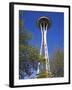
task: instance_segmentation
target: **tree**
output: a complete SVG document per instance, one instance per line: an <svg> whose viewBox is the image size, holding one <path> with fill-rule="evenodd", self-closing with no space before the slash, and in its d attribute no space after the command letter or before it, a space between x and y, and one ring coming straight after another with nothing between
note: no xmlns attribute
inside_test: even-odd
<svg viewBox="0 0 72 90"><path fill-rule="evenodd" d="M32 34L29 32L27 32L29 31L24 28L24 24L22 20L20 18L19 23L19 78L21 79L25 79L23 78L27 77L31 78L29 77L33 78L32 77L33 70L37 70L37 63L42 60L42 58L39 54L39 50L36 48L28 44L30 43L28 43L32 38Z"/></svg>
<svg viewBox="0 0 72 90"><path fill-rule="evenodd" d="M53 54L51 60L50 59L50 64L51 72L53 73L54 77L63 77L64 75L64 51L61 49L57 48Z"/></svg>

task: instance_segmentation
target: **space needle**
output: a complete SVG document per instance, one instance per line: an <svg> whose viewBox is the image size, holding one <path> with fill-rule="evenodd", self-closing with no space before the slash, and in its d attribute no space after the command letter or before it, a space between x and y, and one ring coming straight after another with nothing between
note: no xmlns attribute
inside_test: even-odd
<svg viewBox="0 0 72 90"><path fill-rule="evenodd" d="M47 73L51 71L50 70L49 58L48 49L47 40L46 36L47 38L47 32L51 25L51 22L49 18L44 16L43 16L39 18L38 17L37 24L41 32L41 42L40 55L42 55L44 59L44 62L38 62L38 64L37 75L38 75L44 71Z"/></svg>

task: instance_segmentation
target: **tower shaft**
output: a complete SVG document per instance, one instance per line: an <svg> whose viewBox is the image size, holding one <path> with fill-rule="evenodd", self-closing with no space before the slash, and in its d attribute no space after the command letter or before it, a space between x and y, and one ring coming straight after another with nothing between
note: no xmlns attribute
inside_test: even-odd
<svg viewBox="0 0 72 90"><path fill-rule="evenodd" d="M38 64L37 74L40 75L38 74L44 75L42 74L43 72L47 73L47 76L45 77L48 77L48 72L50 72L50 66L49 61L48 48L46 37L47 37L47 30L50 26L50 22L49 18L48 18L44 16L42 18L41 16L38 20L38 26L41 30L41 42L40 55L43 56L43 61L40 61Z"/></svg>
<svg viewBox="0 0 72 90"><path fill-rule="evenodd" d="M42 25L40 25L41 29L42 41L41 42L40 55L42 55L44 57L45 61L44 70L49 71L50 71L49 58L48 52L47 39L46 41L47 29L48 25L46 25L46 27L44 22L42 27Z"/></svg>

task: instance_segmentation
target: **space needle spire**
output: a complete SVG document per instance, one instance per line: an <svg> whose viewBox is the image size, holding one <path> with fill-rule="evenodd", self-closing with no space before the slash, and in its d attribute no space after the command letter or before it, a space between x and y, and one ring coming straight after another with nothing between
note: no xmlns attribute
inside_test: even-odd
<svg viewBox="0 0 72 90"><path fill-rule="evenodd" d="M37 74L39 74L43 72L44 70L46 73L50 72L50 68L49 59L48 49L47 40L46 36L47 38L47 32L51 24L49 18L44 16L40 17L37 21L37 24L41 31L41 42L40 55L42 55L44 58L44 62L39 62L38 65Z"/></svg>

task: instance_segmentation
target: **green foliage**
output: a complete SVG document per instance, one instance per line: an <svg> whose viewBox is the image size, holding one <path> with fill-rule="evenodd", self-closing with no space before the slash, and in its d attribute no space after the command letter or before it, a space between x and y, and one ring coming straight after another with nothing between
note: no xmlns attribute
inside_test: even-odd
<svg viewBox="0 0 72 90"><path fill-rule="evenodd" d="M19 23L20 24L19 27L20 25L19 38L19 54L20 58L19 56L20 60L19 58L20 61L25 60L27 60L25 59L32 61L30 60L35 60L40 61L42 58L43 57L39 55L39 50L38 49L34 47L29 45L28 41L32 39L32 34L25 29L23 25L23 21L21 19Z"/></svg>
<svg viewBox="0 0 72 90"><path fill-rule="evenodd" d="M19 20L19 44L28 45L28 41L32 39L32 34L25 29L24 24L22 20Z"/></svg>
<svg viewBox="0 0 72 90"><path fill-rule="evenodd" d="M29 42L32 38L32 34L29 32L24 28L24 24L22 20L19 20L19 78L21 78L21 79L25 77L27 75L29 75L29 77L32 73L32 67L33 69L37 68L37 62L44 60L43 59L43 57L39 55L39 50L37 48L30 45L29 46Z"/></svg>
<svg viewBox="0 0 72 90"><path fill-rule="evenodd" d="M19 28L22 28L24 23L23 20L20 19L19 22Z"/></svg>
<svg viewBox="0 0 72 90"><path fill-rule="evenodd" d="M25 59L32 61L32 60L36 60L37 61L38 59L38 62L41 58L39 54L39 51L35 48L31 46L27 45L21 45L19 46L20 52L20 60L27 60Z"/></svg>
<svg viewBox="0 0 72 90"><path fill-rule="evenodd" d="M35 51L35 49L30 46L28 42L30 42L28 41L32 39L32 34L26 30L24 26L24 23L20 18L19 23L19 77L20 79L24 79L25 76L30 76L32 73L32 68L34 68L32 64L32 61L30 61L30 56L31 58L30 54L32 54L31 51ZM34 63L35 63L35 62L34 61Z"/></svg>
<svg viewBox="0 0 72 90"><path fill-rule="evenodd" d="M36 78L52 78L53 76L54 75L50 72L44 71L36 76L38 77Z"/></svg>
<svg viewBox="0 0 72 90"><path fill-rule="evenodd" d="M53 54L51 59L50 62L51 71L54 75L54 77L63 77L64 75L64 51L61 49L57 49Z"/></svg>

